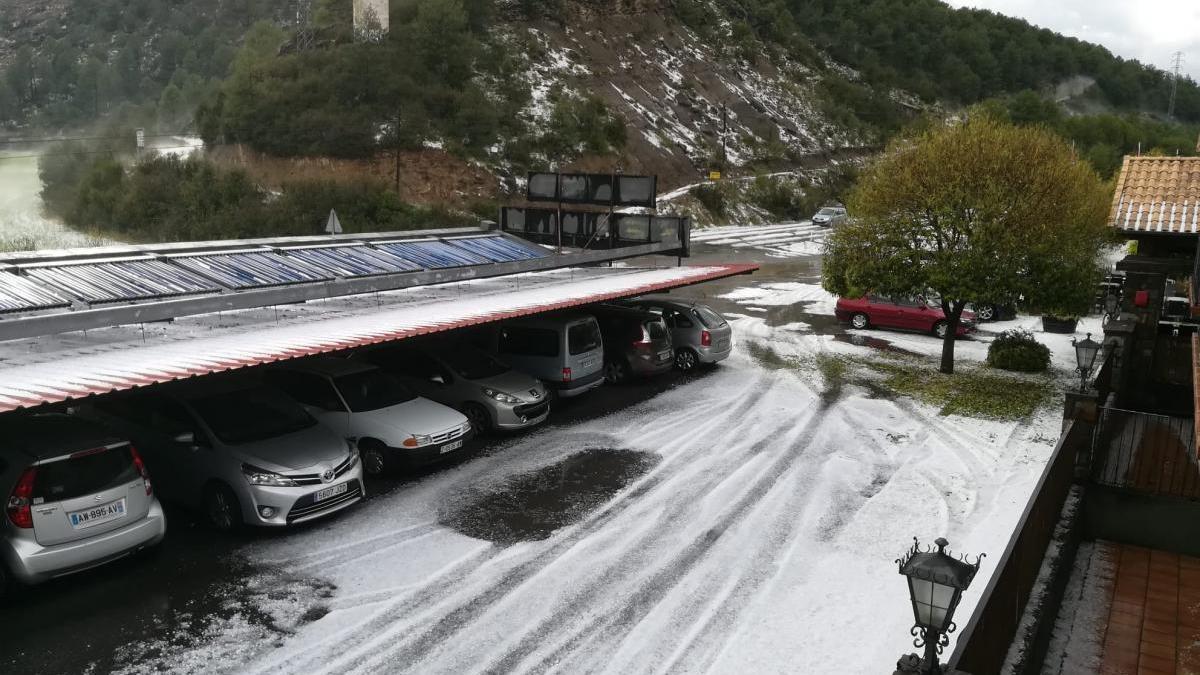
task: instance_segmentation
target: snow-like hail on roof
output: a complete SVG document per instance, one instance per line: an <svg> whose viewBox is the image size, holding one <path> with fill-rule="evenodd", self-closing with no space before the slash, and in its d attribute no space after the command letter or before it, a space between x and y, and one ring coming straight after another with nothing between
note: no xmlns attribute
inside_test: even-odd
<svg viewBox="0 0 1200 675"><path fill-rule="evenodd" d="M555 310L675 288L757 270L755 264L656 268L576 268L382 293L354 303L344 299L289 309L295 317L281 323L271 323L252 311L221 315L218 327L205 324L203 317L159 327L161 333L148 337L123 332L114 340L91 332L81 347L79 338L64 336L0 344L0 413L318 354L331 352Z"/></svg>
<svg viewBox="0 0 1200 675"><path fill-rule="evenodd" d="M1126 156L1118 179L1109 223L1116 229L1129 232L1175 233L1200 234L1200 157L1180 157Z"/></svg>

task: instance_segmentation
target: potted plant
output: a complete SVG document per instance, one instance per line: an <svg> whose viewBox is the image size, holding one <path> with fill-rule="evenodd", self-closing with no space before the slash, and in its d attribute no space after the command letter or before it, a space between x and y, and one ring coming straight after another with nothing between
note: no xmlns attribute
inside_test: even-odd
<svg viewBox="0 0 1200 675"><path fill-rule="evenodd" d="M1079 318L1086 315L1090 309L1100 273L1098 267L1087 265L1070 266L1063 265L1053 271L1051 277L1054 282L1045 284L1034 292L1031 305L1042 315L1042 327L1044 332L1053 333L1071 334L1075 332Z"/></svg>

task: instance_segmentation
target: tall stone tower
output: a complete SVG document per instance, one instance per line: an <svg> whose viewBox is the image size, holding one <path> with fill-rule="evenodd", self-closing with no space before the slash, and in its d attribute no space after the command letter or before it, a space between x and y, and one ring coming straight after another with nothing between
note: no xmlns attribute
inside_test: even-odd
<svg viewBox="0 0 1200 675"><path fill-rule="evenodd" d="M389 12L390 0L353 0L353 17L356 34L365 39L377 39L389 31Z"/></svg>

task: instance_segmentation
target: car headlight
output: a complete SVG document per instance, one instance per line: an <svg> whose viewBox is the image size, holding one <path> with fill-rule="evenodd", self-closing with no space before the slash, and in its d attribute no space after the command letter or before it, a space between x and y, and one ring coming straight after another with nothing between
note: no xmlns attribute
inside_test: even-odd
<svg viewBox="0 0 1200 675"><path fill-rule="evenodd" d="M433 441L430 435L413 435L403 440L402 445L407 448L414 448L428 445Z"/></svg>
<svg viewBox="0 0 1200 675"><path fill-rule="evenodd" d="M509 405L516 405L521 403L521 400L511 395L484 386L481 391L487 396L501 403Z"/></svg>
<svg viewBox="0 0 1200 675"><path fill-rule="evenodd" d="M243 464L242 469L243 475L250 484L255 485L277 487L294 487L298 484L292 479L277 473L272 472L247 464Z"/></svg>
<svg viewBox="0 0 1200 675"><path fill-rule="evenodd" d="M353 439L346 439L348 449L350 466L352 466L359 460L359 452L356 441Z"/></svg>

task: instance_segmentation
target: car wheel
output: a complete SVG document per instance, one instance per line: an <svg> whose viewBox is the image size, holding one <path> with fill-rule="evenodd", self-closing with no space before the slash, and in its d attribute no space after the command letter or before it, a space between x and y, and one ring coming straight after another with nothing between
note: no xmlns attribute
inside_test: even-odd
<svg viewBox="0 0 1200 675"><path fill-rule="evenodd" d="M690 372L695 370L699 363L699 357L693 350L686 348L676 350L675 359L675 367L680 371L685 373Z"/></svg>
<svg viewBox="0 0 1200 675"><path fill-rule="evenodd" d="M857 329L864 329L869 328L870 324L868 316L863 313L855 313L851 318L851 326Z"/></svg>
<svg viewBox="0 0 1200 675"><path fill-rule="evenodd" d="M976 318L982 321L991 321L996 319L996 309L994 305L981 305L976 312Z"/></svg>
<svg viewBox="0 0 1200 675"><path fill-rule="evenodd" d="M378 476L384 474L387 468L387 459L384 446L381 442L371 439L367 439L359 443L358 448L363 465L363 469L365 473L371 476Z"/></svg>
<svg viewBox="0 0 1200 675"><path fill-rule="evenodd" d="M206 489L204 501L204 509L209 525L218 531L229 532L236 530L242 523L242 516L240 507L237 497L229 487L223 484L215 484Z"/></svg>
<svg viewBox="0 0 1200 675"><path fill-rule="evenodd" d="M604 368L604 377L607 384L618 384L626 380L628 375L628 367L623 361L617 360L613 360L605 363Z"/></svg>
<svg viewBox="0 0 1200 675"><path fill-rule="evenodd" d="M943 320L936 323L933 328L933 334L939 338L945 338L948 330L948 322Z"/></svg>
<svg viewBox="0 0 1200 675"><path fill-rule="evenodd" d="M462 412L468 419L472 427L476 434L482 434L490 430L492 425L490 416L484 407L476 403L467 403L462 408Z"/></svg>

